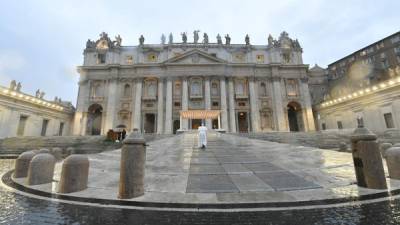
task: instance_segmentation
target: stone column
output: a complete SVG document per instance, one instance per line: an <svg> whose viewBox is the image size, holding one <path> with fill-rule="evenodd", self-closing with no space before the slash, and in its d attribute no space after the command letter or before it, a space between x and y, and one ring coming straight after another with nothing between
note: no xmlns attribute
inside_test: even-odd
<svg viewBox="0 0 400 225"><path fill-rule="evenodd" d="M257 85L255 85L255 79L253 78L249 78L249 84L250 104L250 109L251 117L252 131L255 132L259 132L260 130L260 114L258 104L258 96Z"/></svg>
<svg viewBox="0 0 400 225"><path fill-rule="evenodd" d="M146 151L146 146L145 139L139 133L134 131L123 142L123 146L121 152L120 176L119 187L119 193L118 197L122 199L127 199L136 197L140 196L144 194L144 179L145 173Z"/></svg>
<svg viewBox="0 0 400 225"><path fill-rule="evenodd" d="M85 135L84 131L87 124L82 122L84 121L83 120L85 112L87 112L89 105L86 104L89 100L90 82L83 80L79 82L79 87L77 101L77 108L74 117L73 131L73 135Z"/></svg>
<svg viewBox="0 0 400 225"><path fill-rule="evenodd" d="M141 127L141 110L142 92L142 79L137 79L135 83L135 99L134 106L133 121L133 125L132 129L136 128L140 131L142 130Z"/></svg>
<svg viewBox="0 0 400 225"><path fill-rule="evenodd" d="M173 94L172 87L172 81L169 77L167 80L166 97L166 105L165 120L165 124L164 133L167 134L172 134L172 113L173 105L172 98Z"/></svg>
<svg viewBox="0 0 400 225"><path fill-rule="evenodd" d="M82 115L81 120L80 131L80 135L84 135L82 136L86 135L87 131L88 114L87 112L83 112Z"/></svg>
<svg viewBox="0 0 400 225"><path fill-rule="evenodd" d="M307 130L305 131L315 131L315 124L312 109L312 105L310 93L308 85L308 80L307 78L304 78L300 79L300 84L301 96L303 97L304 103L303 110L305 110L305 118L303 118L304 122L304 125Z"/></svg>
<svg viewBox="0 0 400 225"><path fill-rule="evenodd" d="M106 133L109 129L113 129L114 127L114 121L116 113L116 111L115 113L118 96L118 83L116 79L111 79L113 80L109 80L108 85L107 103L106 110L105 127L105 131Z"/></svg>
<svg viewBox="0 0 400 225"><path fill-rule="evenodd" d="M220 92L221 100L221 121L222 129L226 130L224 131L229 131L228 116L227 100L226 95L226 86L225 77L221 77L220 80L220 88L221 94Z"/></svg>
<svg viewBox="0 0 400 225"><path fill-rule="evenodd" d="M274 106L274 110L276 130L279 131L286 131L288 130L286 126L285 112L283 110L282 94L281 85L281 78L279 77L273 77L272 81L273 85L273 94L274 100L273 98Z"/></svg>
<svg viewBox="0 0 400 225"><path fill-rule="evenodd" d="M233 78L230 78L229 81L228 85L229 91L228 90L229 98L229 107L230 125L230 132L235 133L236 131L236 120L235 103L235 99L234 83Z"/></svg>
<svg viewBox="0 0 400 225"><path fill-rule="evenodd" d="M207 110L211 110L211 102L210 83L210 79L209 77L205 77L204 81L205 83L205 92L204 96L205 102L205 109ZM212 120L210 119L206 119L206 126L209 130L212 129Z"/></svg>
<svg viewBox="0 0 400 225"><path fill-rule="evenodd" d="M164 80L163 79L159 79L158 82L158 96L157 100L158 100L157 125L157 134L162 134L163 132L164 114L164 98L163 94L164 92L163 88L164 86L163 84Z"/></svg>
<svg viewBox="0 0 400 225"><path fill-rule="evenodd" d="M188 110L188 82L186 77L184 77L182 81L182 111L184 111ZM184 130L188 130L188 119L183 119L182 122L182 127L180 129Z"/></svg>

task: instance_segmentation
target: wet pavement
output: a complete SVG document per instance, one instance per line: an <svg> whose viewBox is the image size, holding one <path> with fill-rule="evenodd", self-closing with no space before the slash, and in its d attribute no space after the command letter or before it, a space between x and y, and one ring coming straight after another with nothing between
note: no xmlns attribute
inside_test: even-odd
<svg viewBox="0 0 400 225"><path fill-rule="evenodd" d="M7 188L0 186L0 224L71 224L75 225L82 224L100 224L104 225L133 224L161 225L166 224L172 224L177 225L190 224L194 225L199 224L228 224L232 225L239 224L244 224L248 225L255 224L277 224L281 225L288 224L292 225L295 224L357 224L361 225L376 224L400 224L400 199L391 200L367 204L358 204L351 206L324 208L305 209L253 212L185 212L124 209L78 205L32 198L18 194ZM3 173L13 168L14 160L4 159L0 159L0 173Z"/></svg>

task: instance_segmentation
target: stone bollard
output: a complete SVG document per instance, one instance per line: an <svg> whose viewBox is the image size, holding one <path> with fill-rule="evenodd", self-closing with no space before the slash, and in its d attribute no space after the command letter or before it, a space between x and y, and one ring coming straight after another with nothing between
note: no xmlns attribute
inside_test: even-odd
<svg viewBox="0 0 400 225"><path fill-rule="evenodd" d="M30 163L28 172L27 183L29 185L35 185L48 183L52 182L55 164L55 157L48 153L41 153L36 155L32 158L32 159Z"/></svg>
<svg viewBox="0 0 400 225"><path fill-rule="evenodd" d="M119 186L119 193L118 197L122 199L134 198L140 196L144 194L144 175L145 171L146 151L146 145L145 140L141 134L137 131L133 131L123 142L123 145L121 153L120 177Z"/></svg>
<svg viewBox="0 0 400 225"><path fill-rule="evenodd" d="M390 178L395 179L400 179L400 147L392 147L388 149L387 149L385 153L386 155L386 159L389 175Z"/></svg>
<svg viewBox="0 0 400 225"><path fill-rule="evenodd" d="M358 186L375 189L387 189L387 186L383 166L382 160L378 144L376 140L377 139L376 135L371 132L366 128L359 126L354 132L351 136L352 150L353 159L357 181Z"/></svg>
<svg viewBox="0 0 400 225"><path fill-rule="evenodd" d="M43 148L39 150L38 149L37 154L45 153L49 153L50 155L50 150Z"/></svg>
<svg viewBox="0 0 400 225"><path fill-rule="evenodd" d="M51 154L55 157L56 161L60 161L62 158L62 149L58 147L55 147L51 149Z"/></svg>
<svg viewBox="0 0 400 225"><path fill-rule="evenodd" d="M344 152L346 152L348 148L346 143L345 142L341 142L339 145L339 151Z"/></svg>
<svg viewBox="0 0 400 225"><path fill-rule="evenodd" d="M393 146L392 145L391 143L383 143L381 144L380 145L380 151L383 158L386 158L386 153L387 149L388 149Z"/></svg>
<svg viewBox="0 0 400 225"><path fill-rule="evenodd" d="M64 161L62 167L61 175L59 184L58 188L58 192L63 193L68 193L75 192L83 190L87 188L89 168L89 161L87 155L80 155L74 154L67 157Z"/></svg>
<svg viewBox="0 0 400 225"><path fill-rule="evenodd" d="M32 159L36 154L32 151L28 151L23 153L16 159L15 166L15 170L13 176L15 178L19 178L26 177L28 173L29 165Z"/></svg>

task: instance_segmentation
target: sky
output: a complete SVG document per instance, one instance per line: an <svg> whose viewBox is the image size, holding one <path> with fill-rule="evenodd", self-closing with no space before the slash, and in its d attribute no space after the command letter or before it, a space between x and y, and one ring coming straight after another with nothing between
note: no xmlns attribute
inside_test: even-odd
<svg viewBox="0 0 400 225"><path fill-rule="evenodd" d="M221 35L229 33L233 43L244 43L244 36L248 33L252 44L267 44L268 33L277 38L282 31L288 32L290 37L298 39L303 49L303 62L312 66L316 63L323 67L353 52L400 30L400 0L394 0L306 0L302 1L298 0L228 0L224 1L212 0L166 0L162 1L148 0L116 0L110 1L104 0L30 0L10 1L2 0L0 11L0 86L8 86L12 79L22 83L22 92L33 94L38 89L46 92L45 99L53 99L55 95L76 105L79 75L76 68L83 63L83 52L87 39L97 40L101 32L106 31L112 39L119 33L122 38L122 45L137 45L139 36L143 33L146 43L159 43L161 34L173 33L176 40L180 40L180 33L186 31L191 41L193 29L208 33L211 42L216 42L215 37L219 32Z"/></svg>

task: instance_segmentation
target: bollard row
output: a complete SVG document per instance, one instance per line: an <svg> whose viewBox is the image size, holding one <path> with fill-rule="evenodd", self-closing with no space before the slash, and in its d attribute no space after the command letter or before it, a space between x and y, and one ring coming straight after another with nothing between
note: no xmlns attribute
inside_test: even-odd
<svg viewBox="0 0 400 225"><path fill-rule="evenodd" d="M24 152L16 159L15 168L13 176L15 178L26 178L27 185L36 185L49 183L53 181L55 162L62 159L62 148L54 148L50 150L46 149L35 150ZM58 193L68 193L81 191L87 188L89 169L89 161L87 155L80 155L72 154L65 159L62 166L60 181L58 187Z"/></svg>

